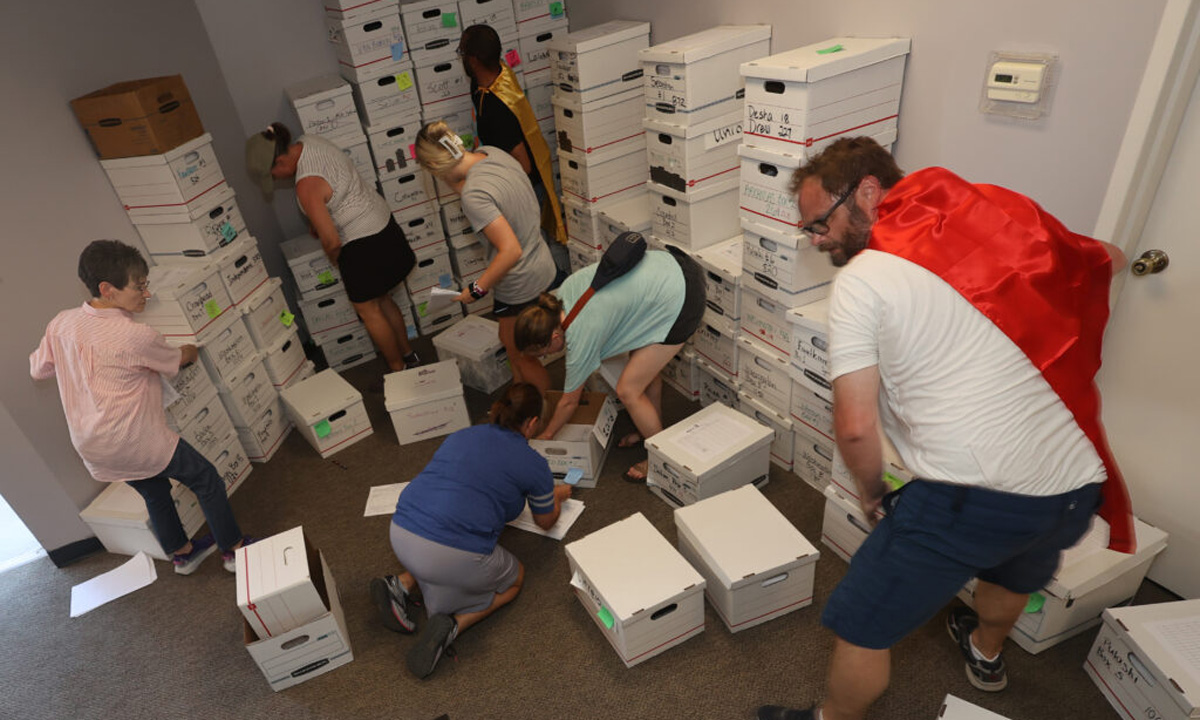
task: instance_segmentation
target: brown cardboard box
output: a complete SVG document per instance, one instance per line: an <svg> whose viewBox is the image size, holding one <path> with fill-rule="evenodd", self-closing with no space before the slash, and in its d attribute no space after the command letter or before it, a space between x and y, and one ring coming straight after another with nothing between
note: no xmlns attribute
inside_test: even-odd
<svg viewBox="0 0 1200 720"><path fill-rule="evenodd" d="M83 126L99 158L106 159L162 154L203 134L204 130L181 75L173 75L118 83L73 100L70 105Z"/></svg>

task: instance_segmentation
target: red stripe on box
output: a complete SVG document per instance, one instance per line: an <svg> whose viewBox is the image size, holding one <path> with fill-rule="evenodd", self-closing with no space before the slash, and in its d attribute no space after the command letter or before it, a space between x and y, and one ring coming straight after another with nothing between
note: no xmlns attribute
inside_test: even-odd
<svg viewBox="0 0 1200 720"><path fill-rule="evenodd" d="M596 150L637 137L644 136L645 132L641 131L632 135L617 139L597 146L589 147L585 150L585 154L589 154Z"/></svg>
<svg viewBox="0 0 1200 720"><path fill-rule="evenodd" d="M693 187L697 184L724 174L730 172L735 171L740 169L740 166L736 166L695 180L688 181L687 184L689 187Z"/></svg>
<svg viewBox="0 0 1200 720"><path fill-rule="evenodd" d="M181 203L169 203L153 205L139 205L135 206L127 205L122 206L127 211L134 209L162 207L181 207L193 202L219 186L223 185L226 181L222 178L217 183L203 191L197 195Z"/></svg>

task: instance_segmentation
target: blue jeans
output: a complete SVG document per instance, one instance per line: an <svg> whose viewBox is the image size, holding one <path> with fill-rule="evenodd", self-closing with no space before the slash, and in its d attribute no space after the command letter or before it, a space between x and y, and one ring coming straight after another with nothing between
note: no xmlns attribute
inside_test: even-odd
<svg viewBox="0 0 1200 720"><path fill-rule="evenodd" d="M194 492L218 546L223 550L231 550L243 537L228 500L223 479L212 463L181 438L171 460L165 469L153 478L127 481L145 500L152 530L166 554L170 555L184 547L190 541L182 525L172 497L170 479L174 479Z"/></svg>

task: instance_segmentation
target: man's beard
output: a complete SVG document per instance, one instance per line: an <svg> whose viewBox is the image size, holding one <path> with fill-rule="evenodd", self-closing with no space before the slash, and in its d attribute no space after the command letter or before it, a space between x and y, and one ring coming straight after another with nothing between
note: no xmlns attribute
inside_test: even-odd
<svg viewBox="0 0 1200 720"><path fill-rule="evenodd" d="M836 267L841 267L847 264L850 259L866 248L869 241L872 225L868 216L856 205L851 205L848 225L842 238L828 250L831 263Z"/></svg>

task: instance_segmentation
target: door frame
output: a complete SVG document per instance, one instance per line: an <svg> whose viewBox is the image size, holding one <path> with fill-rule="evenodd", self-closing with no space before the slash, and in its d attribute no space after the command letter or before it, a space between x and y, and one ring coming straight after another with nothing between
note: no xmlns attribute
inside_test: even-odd
<svg viewBox="0 0 1200 720"><path fill-rule="evenodd" d="M1159 27L1133 107L1093 234L1120 247L1131 260L1135 255L1150 211L1200 71L1200 0L1167 0ZM1110 305L1115 305L1127 273L1118 273L1114 279Z"/></svg>

